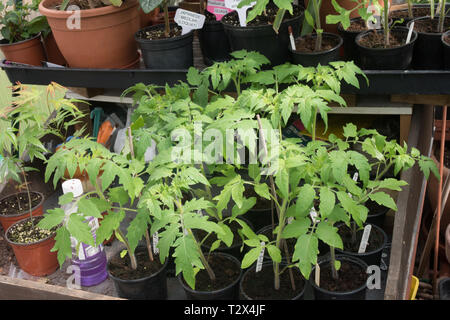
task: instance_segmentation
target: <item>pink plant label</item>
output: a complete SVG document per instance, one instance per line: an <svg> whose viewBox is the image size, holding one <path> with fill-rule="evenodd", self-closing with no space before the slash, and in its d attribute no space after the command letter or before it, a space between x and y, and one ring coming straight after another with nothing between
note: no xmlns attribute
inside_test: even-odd
<svg viewBox="0 0 450 320"><path fill-rule="evenodd" d="M226 7L225 6L225 1L223 0L209 0L207 6L207 11L208 11L216 16L216 20L219 21L223 18L222 17L233 10Z"/></svg>

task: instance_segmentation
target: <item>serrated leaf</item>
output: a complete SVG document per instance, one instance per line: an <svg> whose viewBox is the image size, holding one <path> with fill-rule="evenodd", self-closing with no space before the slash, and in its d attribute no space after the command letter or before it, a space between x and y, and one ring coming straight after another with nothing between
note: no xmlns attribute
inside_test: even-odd
<svg viewBox="0 0 450 320"><path fill-rule="evenodd" d="M299 190L298 195L296 203L296 214L298 215L302 215L309 212L312 208L314 199L316 195L315 189L310 185L306 184L299 188Z"/></svg>
<svg viewBox="0 0 450 320"><path fill-rule="evenodd" d="M335 203L335 194L331 191L332 190L328 187L325 186L320 188L319 198L320 198L319 208L321 216L325 217L329 216L333 209L334 209Z"/></svg>
<svg viewBox="0 0 450 320"><path fill-rule="evenodd" d="M55 208L47 211L49 213L45 214L44 213L44 218L38 222L37 226L40 228L47 230L49 230L57 226L62 223L65 217L65 213L63 209L59 208Z"/></svg>
<svg viewBox="0 0 450 320"><path fill-rule="evenodd" d="M60 266L61 268L67 258L71 258L72 256L72 250L71 246L70 233L64 226L56 230L55 240L55 244L53 248L49 251L53 252L57 251L57 258Z"/></svg>
<svg viewBox="0 0 450 320"><path fill-rule="evenodd" d="M241 268L244 269L245 269L252 265L258 258L261 252L261 248L259 246L249 250L244 256L241 263Z"/></svg>
<svg viewBox="0 0 450 320"><path fill-rule="evenodd" d="M391 196L384 192L376 192L378 193L369 194L369 198L373 201L374 201L380 205L387 207L395 211L397 211L398 210L395 202L392 198Z"/></svg>
<svg viewBox="0 0 450 320"><path fill-rule="evenodd" d="M316 232L318 238L327 244L331 246L336 248L343 249L343 243L341 238L338 233L338 228L332 226L327 222L320 222L317 227Z"/></svg>

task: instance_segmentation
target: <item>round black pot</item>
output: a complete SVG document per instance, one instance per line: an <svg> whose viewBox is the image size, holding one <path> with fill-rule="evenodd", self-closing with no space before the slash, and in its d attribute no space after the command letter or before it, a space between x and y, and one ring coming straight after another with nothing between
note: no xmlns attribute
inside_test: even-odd
<svg viewBox="0 0 450 320"><path fill-rule="evenodd" d="M162 28L164 25L157 25L153 26L150 26L140 30L135 34L135 39L138 43L140 47L145 66L149 69L187 69L193 65L193 43L194 31L192 30L188 33L184 35L172 38L154 40L144 39L139 36L143 34L147 31ZM177 24L171 24L172 27Z"/></svg>
<svg viewBox="0 0 450 320"><path fill-rule="evenodd" d="M367 284L365 283L360 287L351 291L345 292L337 292L329 291L325 289L318 287L315 282L315 267L313 267L309 280L313 290L314 294L315 300L366 300L366 292ZM336 260L343 261L347 261L353 263L362 267L365 273L368 266L364 261L351 257L343 255L336 255ZM330 258L322 259L323 260L318 261L319 265L322 269L329 266L324 265L330 262Z"/></svg>
<svg viewBox="0 0 450 320"><path fill-rule="evenodd" d="M438 70L443 69L444 65L444 51L441 38L443 33L431 33L417 32L418 36L414 49L412 63L412 68L420 70ZM413 20L408 23L408 29L412 21L418 21L428 19L431 17L421 17ZM446 22L450 17L450 16L446 16Z"/></svg>
<svg viewBox="0 0 450 320"><path fill-rule="evenodd" d="M244 49L248 51L256 51L262 54L270 61L272 66L283 64L291 60L289 51L290 43L288 31L288 26L292 27L294 38L298 36L301 24L303 20L303 13L299 16L288 19L281 24L278 34L276 34L271 25L255 26L245 26L247 27L234 26L224 23L225 17L231 15L237 15L237 11L233 11L224 16L221 20L226 34L229 40L230 46L232 51L236 51Z"/></svg>
<svg viewBox="0 0 450 320"><path fill-rule="evenodd" d="M335 47L331 49L326 51L316 52L305 52L293 51L291 47L288 47L291 53L292 59L293 64L299 64L305 67L316 67L319 63L322 65L326 65L330 62L336 61L340 60L340 49L343 43L343 39L339 35L330 33L323 33L323 38L333 38L338 39L338 43ZM315 37L315 35L312 36Z"/></svg>
<svg viewBox="0 0 450 320"><path fill-rule="evenodd" d="M254 274L256 273L256 264L254 264L254 265L245 271L242 277L239 285L239 289L240 299L243 300L254 300L254 299L248 296L243 287L243 284L246 278L250 277ZM291 300L303 300L306 287L306 283L304 280L303 284L303 288L297 295L290 299ZM263 262L262 267L263 269L268 268L272 269L273 265L272 261L266 261L268 262ZM281 263L279 268L282 268L286 266L285 264ZM261 290L270 290L270 288L261 288ZM287 270L286 273L288 272Z"/></svg>
<svg viewBox="0 0 450 320"><path fill-rule="evenodd" d="M390 48L371 48L361 45L360 41L374 31L370 30L359 34L356 38L355 41L359 51L360 65L364 70L404 70L408 69L411 63L413 55L414 45L418 37L417 32L413 31L411 37L409 44L404 44L398 47ZM399 34L406 40L408 33L408 28L404 27L394 27L390 32ZM375 31L382 34L385 31L381 30Z"/></svg>
<svg viewBox="0 0 450 320"><path fill-rule="evenodd" d="M389 208L379 205L375 202L369 208L369 210L368 215L366 220L365 223L375 225L381 228L383 228L386 215L386 214L389 210Z"/></svg>
<svg viewBox="0 0 450 320"><path fill-rule="evenodd" d="M379 266L381 263L382 254L385 247L387 243L388 238L386 233L383 229L376 225L372 225L372 229L371 233L375 229L381 233L383 237L383 243L381 247L371 251L367 251L364 253L351 252L343 250L337 248L335 249L338 253L364 261L368 266L374 265ZM363 231L358 231L361 232Z"/></svg>
<svg viewBox="0 0 450 320"><path fill-rule="evenodd" d="M359 52L356 45L355 40L357 35L361 33L360 31L356 31L344 30L341 24L339 23L337 28L339 33L343 40L344 58L347 61L353 61L356 63L354 64L359 64ZM352 22L362 20L362 18L354 18L350 20Z"/></svg>
<svg viewBox="0 0 450 320"><path fill-rule="evenodd" d="M450 43L444 41L444 39L446 36L449 42L450 40L450 30L443 34L441 39L443 47L444 55L444 67L446 70L450 70Z"/></svg>
<svg viewBox="0 0 450 320"><path fill-rule="evenodd" d="M167 280L166 273L168 262L166 258L166 262L158 272L144 278L131 280L126 280L115 277L109 271L109 263L107 268L110 279L112 279L118 295L119 297L134 300L167 300ZM147 250L147 247L139 247L135 250Z"/></svg>
<svg viewBox="0 0 450 320"><path fill-rule="evenodd" d="M398 26L407 26L408 23L412 20L416 18L428 16L430 15L430 5L428 4L413 4L413 18L406 17L404 18L402 23L399 22L395 25ZM414 10L419 9L421 8L424 8L429 12L425 15L420 15L414 14ZM400 9L402 10L397 10L399 11L407 13L408 11L408 9ZM398 18L392 18L394 22L395 21L400 21L400 19ZM447 4L446 6L446 10L448 10L450 8L450 4ZM437 4L436 3L435 8L437 8ZM392 14L395 11L391 11Z"/></svg>
<svg viewBox="0 0 450 320"><path fill-rule="evenodd" d="M199 30L198 35L204 62L207 65L211 65L215 62L219 62L226 61L230 59L230 54L231 49L228 40L228 38L220 21L209 21L204 24L203 28Z"/></svg>
<svg viewBox="0 0 450 320"><path fill-rule="evenodd" d="M218 252L214 252L210 255L221 255L233 261L240 270L240 276L234 281L225 288L213 291L201 291L193 290L186 284L182 278L182 274L179 274L177 278L183 289L185 293L188 300L234 300L238 299L239 293L239 283L242 276L242 269L240 269L240 261L234 257L228 254Z"/></svg>

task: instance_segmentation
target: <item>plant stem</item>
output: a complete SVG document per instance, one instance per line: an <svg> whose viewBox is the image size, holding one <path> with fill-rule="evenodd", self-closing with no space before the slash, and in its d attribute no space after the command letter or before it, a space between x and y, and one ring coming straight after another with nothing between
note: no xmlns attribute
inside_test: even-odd
<svg viewBox="0 0 450 320"><path fill-rule="evenodd" d="M137 261L135 255L131 253L131 250L128 242L127 242L125 237L121 230L119 228L115 230L123 240L125 245L127 249L128 254L130 258L131 264L132 269L135 270L137 269Z"/></svg>
<svg viewBox="0 0 450 320"><path fill-rule="evenodd" d="M27 192L29 204L29 211L31 223L34 228L34 223L32 217L32 207L31 196L27 181L25 172L24 172L23 168L20 168L24 179L24 182Z"/></svg>
<svg viewBox="0 0 450 320"><path fill-rule="evenodd" d="M322 34L320 16L320 3L319 5L320 0L313 0L313 6L315 18L316 27L317 37L316 36L315 50L316 52L321 50L322 46Z"/></svg>
<svg viewBox="0 0 450 320"><path fill-rule="evenodd" d="M150 236L148 230L149 229L146 229L145 234L146 241L147 247L148 252L150 261L152 261L153 263L154 259L152 249L150 238Z"/></svg>
<svg viewBox="0 0 450 320"><path fill-rule="evenodd" d="M330 252L331 258L330 263L332 274L332 276L334 280L338 280L339 278L338 273L335 266L335 260L336 262L335 253L335 248L331 246L330 247Z"/></svg>
<svg viewBox="0 0 450 320"><path fill-rule="evenodd" d="M280 287L280 274L279 269L280 263L278 262L274 262L274 289L279 291ZM279 224L279 225L284 226L285 219L284 215L286 206L287 204L287 200L283 199L282 207L280 211ZM279 229L276 239L276 247L281 250L281 244L280 246L281 238L281 229Z"/></svg>
<svg viewBox="0 0 450 320"><path fill-rule="evenodd" d="M438 31L439 33L443 33L444 31L445 12L446 7L445 2L445 1L440 0L441 4L439 19Z"/></svg>
<svg viewBox="0 0 450 320"><path fill-rule="evenodd" d="M408 12L409 18L413 19L414 17L413 18L412 5L412 0L407 0L408 6Z"/></svg>
<svg viewBox="0 0 450 320"><path fill-rule="evenodd" d="M167 39L168 38L170 34L170 25L169 21L168 6L168 0L164 1L164 14L165 28L164 32Z"/></svg>
<svg viewBox="0 0 450 320"><path fill-rule="evenodd" d="M384 9L383 11L384 15L384 19L383 23L384 27L385 48L386 48L390 45L389 36L390 38L389 21L389 2L388 0L384 0Z"/></svg>

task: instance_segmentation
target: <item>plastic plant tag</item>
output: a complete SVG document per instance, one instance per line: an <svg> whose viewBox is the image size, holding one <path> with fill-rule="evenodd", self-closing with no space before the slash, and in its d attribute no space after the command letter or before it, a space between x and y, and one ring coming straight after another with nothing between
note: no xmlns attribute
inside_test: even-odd
<svg viewBox="0 0 450 320"><path fill-rule="evenodd" d="M233 10L237 11L241 27L245 27L246 25L247 13L247 9L251 8L252 7L256 4L256 1L251 3L250 5L244 6L242 8L238 8L238 4L243 0L225 0L225 7L230 9Z"/></svg>
<svg viewBox="0 0 450 320"><path fill-rule="evenodd" d="M408 44L410 42L412 34L412 32L414 28L414 21L412 21L410 25L409 30L407 35L406 44Z"/></svg>
<svg viewBox="0 0 450 320"><path fill-rule="evenodd" d="M287 220L287 224L291 224L293 222L294 218L295 217L288 217Z"/></svg>
<svg viewBox="0 0 450 320"><path fill-rule="evenodd" d="M370 224L365 226L363 234L359 248L358 253L365 253L368 244L368 240L369 238L372 226Z"/></svg>
<svg viewBox="0 0 450 320"><path fill-rule="evenodd" d="M256 267L256 272L257 272L261 271L262 267L263 260L264 258L265 247L265 242L261 242L261 246L263 247L261 251L259 256L258 257Z"/></svg>
<svg viewBox="0 0 450 320"><path fill-rule="evenodd" d="M158 250L157 246L159 239L159 237L158 232L155 232L152 237L153 239L153 251L155 254L159 254L159 248Z"/></svg>
<svg viewBox="0 0 450 320"><path fill-rule="evenodd" d="M319 264L316 264L315 269L315 283L319 288L320 286L320 268Z"/></svg>
<svg viewBox="0 0 450 320"><path fill-rule="evenodd" d="M182 27L182 35L186 34L192 30L199 29L203 27L205 20L205 16L194 12L182 9L177 9L175 15L174 20L178 25Z"/></svg>
<svg viewBox="0 0 450 320"><path fill-rule="evenodd" d="M216 20L219 21L223 18L223 16L232 11L233 11L225 6L225 1L223 0L209 0L207 6L207 11L208 11L216 16Z"/></svg>
<svg viewBox="0 0 450 320"><path fill-rule="evenodd" d="M318 223L320 221L317 219L316 218L318 215L314 207L312 207L310 211L310 216L312 220L314 223Z"/></svg>
<svg viewBox="0 0 450 320"><path fill-rule="evenodd" d="M288 26L289 37L292 50L295 51L296 49L296 47L293 35L292 28L291 26Z"/></svg>

